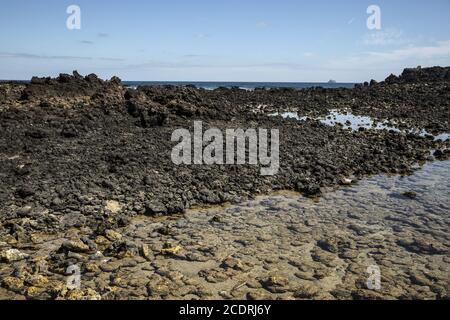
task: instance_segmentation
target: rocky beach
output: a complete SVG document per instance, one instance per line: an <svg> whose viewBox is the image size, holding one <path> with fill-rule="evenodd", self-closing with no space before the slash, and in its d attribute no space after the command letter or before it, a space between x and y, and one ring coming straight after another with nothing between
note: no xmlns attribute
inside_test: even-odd
<svg viewBox="0 0 450 320"><path fill-rule="evenodd" d="M448 299L450 292L450 196L449 191L450 67L418 68L404 70L400 76L391 75L382 82L371 81L351 88L328 89L317 87L297 90L288 88L243 90L238 88L203 89L192 86L142 86L135 89L125 87L118 77L103 81L95 75L63 74L56 78L32 78L30 82L3 82L0 88L0 299ZM261 176L259 165L175 165L171 159L173 131L180 128L193 130L194 121L202 121L205 128L263 128L279 130L279 172L272 176ZM368 269L374 266L380 269L381 287L375 289L367 287ZM67 282L79 275L79 285L72 287Z"/></svg>

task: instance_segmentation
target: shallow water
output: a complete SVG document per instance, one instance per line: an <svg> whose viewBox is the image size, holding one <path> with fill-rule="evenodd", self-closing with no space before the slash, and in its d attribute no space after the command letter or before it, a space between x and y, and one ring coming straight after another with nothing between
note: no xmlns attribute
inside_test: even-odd
<svg viewBox="0 0 450 320"><path fill-rule="evenodd" d="M318 200L312 200L292 192L280 192L236 205L198 210L190 210L180 220L152 223L146 219L138 219L129 230L128 236L134 238L138 235L154 248L168 242L181 251L175 257L159 260L159 268L171 270L198 282L216 298L244 298L250 296L264 298L319 298L328 299L381 297L386 298L440 298L448 295L450 263L449 255L450 171L450 161L429 163L412 175L404 177L379 175L364 179L358 183L326 194ZM366 287L369 268L379 268L381 275L381 287L375 291ZM166 227L170 235L163 236L151 230ZM279 279L278 283L271 278Z"/></svg>
<svg viewBox="0 0 450 320"><path fill-rule="evenodd" d="M355 115L348 111L332 110L327 116L314 119L319 120L321 123L332 126L341 125L343 129L350 129L356 132L360 128L379 130L386 130L398 132L412 133L421 136L432 136L436 140L446 141L450 138L450 134L446 133L437 135L433 135L425 130L416 128L410 129L401 129L390 123L386 120L378 121L368 116L363 116ZM295 119L299 121L305 121L310 117L301 116L296 112L286 112L282 113L274 113L269 116L280 116L286 119Z"/></svg>
<svg viewBox="0 0 450 320"><path fill-rule="evenodd" d="M441 162L436 161L427 164L409 177L378 175L360 180L357 184L324 194L320 199L310 199L293 192L282 191L238 204L188 210L183 216L156 218L140 216L132 220L130 225L117 231L130 249L135 245L141 248L141 255L127 253L110 256L98 252L94 255L72 255L84 263L81 275L82 290L67 293L91 298L118 299L140 298L165 299L347 299L355 298L415 299L437 299L448 298L450 294L450 237L450 161ZM31 255L31 261L42 261L43 257L57 250L63 242L74 236L79 237L90 230L73 230L59 235L34 235L33 243L20 249ZM41 267L49 288L64 284L67 279L59 273L45 271L53 268ZM0 288L0 298L18 299L21 295ZM48 290L45 283L41 289L26 284L28 295ZM4 275L14 271L14 265L4 265ZM379 271L379 282L373 282L373 270Z"/></svg>

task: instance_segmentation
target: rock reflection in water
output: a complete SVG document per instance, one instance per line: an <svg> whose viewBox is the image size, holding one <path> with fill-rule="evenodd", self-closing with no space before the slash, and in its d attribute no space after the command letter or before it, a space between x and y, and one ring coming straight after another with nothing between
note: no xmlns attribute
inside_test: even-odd
<svg viewBox="0 0 450 320"><path fill-rule="evenodd" d="M436 135L430 133L423 129L419 129L415 128L411 129L400 129L397 123L391 123L386 120L379 121L367 116L363 116L355 115L347 111L331 110L328 116L316 118L314 118L324 124L332 126L339 125L344 129L349 129L356 131L361 128L379 130L385 130L415 134L423 137L426 136L431 136L436 140L440 140L445 141L449 139L450 135L447 133ZM300 121L306 121L309 117L305 116L301 116L296 112L285 112L283 113L274 113L269 116L280 116L285 119L294 119Z"/></svg>

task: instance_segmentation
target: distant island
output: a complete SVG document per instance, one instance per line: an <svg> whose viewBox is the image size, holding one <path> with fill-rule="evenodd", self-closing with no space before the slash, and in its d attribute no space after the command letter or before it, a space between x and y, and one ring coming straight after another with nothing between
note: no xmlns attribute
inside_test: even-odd
<svg viewBox="0 0 450 320"><path fill-rule="evenodd" d="M338 82L337 81L332 79L331 78L328 82L329 84L333 84Z"/></svg>

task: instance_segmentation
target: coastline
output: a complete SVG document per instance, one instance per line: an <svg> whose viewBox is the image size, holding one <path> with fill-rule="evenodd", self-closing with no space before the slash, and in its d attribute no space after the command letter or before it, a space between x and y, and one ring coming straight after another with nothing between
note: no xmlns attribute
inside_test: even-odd
<svg viewBox="0 0 450 320"><path fill-rule="evenodd" d="M141 217L179 214L196 205L230 203L232 207L259 195L286 189L311 197L330 194L329 190L352 184L367 176L381 174L413 174L419 161L449 160L448 140L434 140L432 135L422 136L406 132L408 128L426 129L431 135L450 132L448 68L406 70L401 77L390 77L383 83L366 84L352 89L257 89L252 91L222 88L205 90L189 87L141 87L136 90L125 88L117 77L105 82L94 76L62 75L57 79L33 78L30 84L0 84L1 172L3 178L0 240L2 256L0 273L1 295L36 299L87 298L126 299L122 285L136 287L140 297L171 298L171 285L188 286L184 298L218 298L217 292L211 295L188 283L190 279L165 269L169 262L182 264L189 260L200 262L210 255L226 271L211 267L208 273L197 271L201 278L216 280L230 277L251 267L235 257L228 261L223 250L202 252L199 238L212 234L193 228L186 239L182 226L171 242L159 235L170 236L165 223L157 227L145 222L140 235L121 235ZM197 166L175 166L170 162L171 132L177 128L192 128L194 120L201 120L210 127L225 128L265 127L280 129L280 172L276 176L260 177L258 166L243 165ZM314 275L316 271L335 267L329 254L343 253L330 251L332 244L324 246L315 243L315 267L301 261L295 267L306 273L317 270L299 285L308 285L307 289L285 288L293 280L268 274L252 284L264 298L274 298L271 294L290 293L292 298L314 298L320 293L311 286L318 280ZM395 125L399 130L377 130L360 126L356 131L322 123L315 118L328 115L330 111L344 109ZM85 277L108 276L106 283L90 285L82 290L65 290L66 269L70 264L81 265ZM391 278L393 289L381 298L444 298L448 296L448 282L435 288L422 280L422 285L433 288L433 294L395 292L396 281ZM419 259L435 254L446 267L449 242L437 234L430 246L439 251L419 250ZM140 281L132 277L126 285L117 280L121 269L143 267L149 263L148 274ZM372 292L346 287L341 295L326 295L321 298L371 298ZM173 240L196 242L195 250L203 253L189 258ZM138 240L153 232L158 232L156 248L150 248ZM34 250L48 241L42 234L59 235L53 244L35 256ZM268 115L292 111L308 118L303 121ZM282 210L276 214L280 221L286 216L296 219L292 212ZM305 229L297 234L305 244L311 233ZM268 239L249 244L250 249L260 247ZM307 221L297 220L299 228L310 228ZM259 298L242 291L238 297ZM47 266L35 274L42 262ZM333 237L325 231L321 238ZM104 267L101 262L104 256L108 261ZM187 214L199 219L195 212Z"/></svg>

